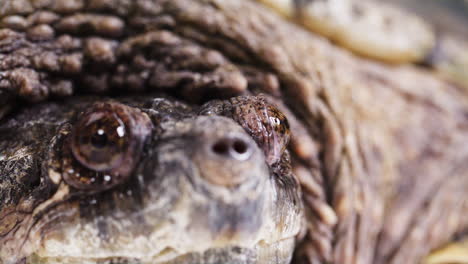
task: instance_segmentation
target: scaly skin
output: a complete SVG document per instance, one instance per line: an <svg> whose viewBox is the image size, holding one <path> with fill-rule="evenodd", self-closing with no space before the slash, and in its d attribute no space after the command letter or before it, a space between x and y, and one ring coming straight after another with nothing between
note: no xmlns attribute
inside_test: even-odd
<svg viewBox="0 0 468 264"><path fill-rule="evenodd" d="M0 48L3 59L0 64L2 93L18 100L5 100L9 109L16 103L89 92L109 93L163 91L198 104L212 99L263 92L272 95L268 99L284 112L291 124L291 152L293 168L302 185L307 221L305 237L297 249L294 263L417 263L430 251L448 242L468 228L466 190L468 183L467 159L467 98L464 90L439 78L429 71L413 65L387 65L358 57L295 25L285 21L268 9L254 2L231 0L105 1L62 1L68 5L54 5L52 1L34 1L55 14L38 15L28 1L15 7L3 4L2 19L7 16L15 22L4 26ZM38 21L49 26L34 27L27 21ZM1 114L8 109L3 104Z"/></svg>

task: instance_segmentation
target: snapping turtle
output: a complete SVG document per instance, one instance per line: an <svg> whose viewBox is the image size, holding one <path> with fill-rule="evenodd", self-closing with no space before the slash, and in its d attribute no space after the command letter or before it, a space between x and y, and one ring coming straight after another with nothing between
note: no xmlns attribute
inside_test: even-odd
<svg viewBox="0 0 468 264"><path fill-rule="evenodd" d="M407 64L386 64L357 56L319 36L285 20L256 2L231 0L94 0L44 1L15 0L2 2L0 40L0 100L2 157L0 259L6 263L87 263L172 263L287 263L295 245L293 263L417 263L432 250L463 236L468 227L468 177L466 141L468 131L466 87L441 78L428 68ZM188 102L190 106L164 98L162 106L152 104L153 94L109 103L102 99L75 98L61 103L44 103L15 114L13 110L29 103L87 93L116 94L129 93L164 93ZM96 111L113 128L109 146L92 121ZM119 139L121 121L140 125L132 144ZM204 176L198 184L173 185L161 175L189 175L199 179L202 171ZM228 192L258 177L264 179L262 192ZM189 147L198 143L224 155L226 162L221 163ZM146 209L172 197L181 198L181 207L154 211ZM158 230L167 230L173 243L167 249L159 247ZM283 113L291 128L290 160L284 149L286 142ZM302 185L303 212L295 197L298 191L292 171ZM226 185L230 188L209 189L201 195L196 187ZM227 137L232 132L238 135L217 147L213 140ZM83 110L82 101L96 101L89 110ZM182 214L167 225L160 216L169 218L178 213ZM217 196L232 202L217 207ZM90 129L96 137L79 132L82 126ZM75 201L59 204L71 194ZM161 111L168 116L160 120L155 116ZM96 177L80 175L91 170ZM210 214L196 206L211 208ZM270 96L249 97L263 92ZM187 217L188 212L196 213L198 217ZM213 222L218 229L206 229ZM97 152L89 146L105 148ZM188 141L186 134L197 135ZM139 177L148 180L138 185ZM156 184L160 178L164 188ZM80 169L78 178L74 166ZM182 231L185 238L176 237Z"/></svg>

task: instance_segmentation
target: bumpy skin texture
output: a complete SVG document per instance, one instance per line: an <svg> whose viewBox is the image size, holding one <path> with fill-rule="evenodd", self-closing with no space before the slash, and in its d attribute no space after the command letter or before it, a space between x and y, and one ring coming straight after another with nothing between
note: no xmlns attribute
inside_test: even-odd
<svg viewBox="0 0 468 264"><path fill-rule="evenodd" d="M204 101L214 97L228 97L234 94L247 94L262 91L273 95L269 98L287 115L291 128L291 151L294 170L302 184L307 217L306 234L303 242L297 249L296 263L416 263L431 250L449 241L457 234L468 228L466 189L468 185L467 150L467 97L462 89L439 79L429 72L416 66L388 66L356 57L324 40L281 19L266 8L249 1L225 0L112 1L25 1L15 6L7 0L0 11L3 17L8 17L16 23L3 24L1 50L4 57L0 66L2 92L14 97L35 101L44 100L47 96L64 96L85 91L102 92L161 90L194 102ZM30 26L37 14L35 4L52 13L55 20L36 24L49 24L49 29ZM14 100L7 100L9 108Z"/></svg>

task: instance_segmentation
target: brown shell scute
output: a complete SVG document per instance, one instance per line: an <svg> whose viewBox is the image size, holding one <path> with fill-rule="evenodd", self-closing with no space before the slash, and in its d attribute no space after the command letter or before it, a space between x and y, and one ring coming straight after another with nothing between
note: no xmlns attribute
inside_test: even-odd
<svg viewBox="0 0 468 264"><path fill-rule="evenodd" d="M72 132L63 145L64 158L62 165L63 174L66 182L77 189L97 191L108 189L123 182L131 173L138 161L143 143L151 132L152 126L148 116L135 108L113 102L93 104L90 109L82 114L74 125Z"/></svg>

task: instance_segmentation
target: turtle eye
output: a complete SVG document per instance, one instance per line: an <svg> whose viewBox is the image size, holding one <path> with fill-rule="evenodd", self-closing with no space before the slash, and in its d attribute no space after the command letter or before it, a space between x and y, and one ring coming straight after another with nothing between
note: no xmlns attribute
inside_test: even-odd
<svg viewBox="0 0 468 264"><path fill-rule="evenodd" d="M123 120L117 114L110 111L96 111L84 116L75 127L72 137L72 151L74 156L83 166L96 171L103 171L113 169L121 162L128 150L130 138L130 134Z"/></svg>
<svg viewBox="0 0 468 264"><path fill-rule="evenodd" d="M96 103L87 111L80 115L64 145L64 159L63 164L64 178L68 184L79 189L85 189L100 190L107 189L120 183L130 175L139 157L145 139L150 132L152 127L148 116L137 109L118 103L113 102L109 103Z"/></svg>
<svg viewBox="0 0 468 264"><path fill-rule="evenodd" d="M289 124L285 115L273 105L269 103L261 96L255 97L236 97L231 99L232 107L232 118L239 123L252 137L263 150L268 164L274 164L280 159L289 142L290 136Z"/></svg>

